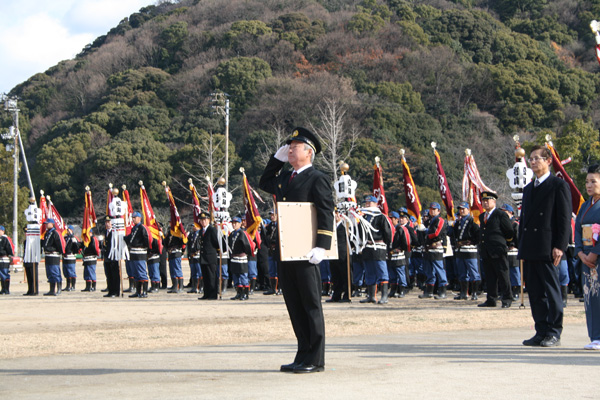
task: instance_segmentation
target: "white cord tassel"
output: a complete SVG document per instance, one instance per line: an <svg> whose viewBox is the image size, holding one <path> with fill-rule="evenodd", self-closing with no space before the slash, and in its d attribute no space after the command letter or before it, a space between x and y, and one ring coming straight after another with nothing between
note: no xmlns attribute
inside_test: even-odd
<svg viewBox="0 0 600 400"><path fill-rule="evenodd" d="M40 224L28 224L27 227L26 240L24 254L24 263L39 263L41 260L41 251L40 228Z"/></svg>

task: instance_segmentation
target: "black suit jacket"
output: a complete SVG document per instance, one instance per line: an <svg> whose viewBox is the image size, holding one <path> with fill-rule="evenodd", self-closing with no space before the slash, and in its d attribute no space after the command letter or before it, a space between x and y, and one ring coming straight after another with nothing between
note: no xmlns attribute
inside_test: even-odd
<svg viewBox="0 0 600 400"><path fill-rule="evenodd" d="M482 258L499 258L507 255L507 241L512 239L513 235L513 229L510 219L506 213L500 209L496 208L486 222L485 219L486 212L479 215L480 225L480 233L479 250Z"/></svg>
<svg viewBox="0 0 600 400"><path fill-rule="evenodd" d="M533 181L524 188L521 215L519 226L519 249L518 258L525 260L552 261L552 249L557 248L565 252L568 246L571 229L571 196L567 182L551 175L535 189Z"/></svg>
<svg viewBox="0 0 600 400"><path fill-rule="evenodd" d="M201 264L217 264L218 260L218 254L217 250L219 247L218 238L216 228L212 226L208 226L203 234L201 229L200 232L200 256L201 254L200 261Z"/></svg>
<svg viewBox="0 0 600 400"><path fill-rule="evenodd" d="M292 171L286 171L279 173L285 163L278 160L272 155L267 165L260 180L259 186L262 190L275 195L278 202L311 202L315 204L317 215L317 236L316 247L320 247L327 250L331 248L332 237L334 233L333 229L334 219L333 213L334 209L333 194L333 190L328 177L323 173L311 167L308 168L299 174L289 183Z"/></svg>

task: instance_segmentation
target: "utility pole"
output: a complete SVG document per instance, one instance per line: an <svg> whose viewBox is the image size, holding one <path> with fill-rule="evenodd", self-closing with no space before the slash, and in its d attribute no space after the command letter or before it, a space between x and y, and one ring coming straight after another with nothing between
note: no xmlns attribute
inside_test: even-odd
<svg viewBox="0 0 600 400"><path fill-rule="evenodd" d="M229 159L229 115L230 108L229 103L228 94L223 92L215 92L210 95L214 97L212 101L216 104L212 106L216 111L216 112L225 117L225 189L228 190L228 186L229 180L228 181Z"/></svg>
<svg viewBox="0 0 600 400"><path fill-rule="evenodd" d="M9 128L9 132L2 134L2 138L14 142L11 144L6 146L6 150L9 151L14 150L13 155L14 160L13 177L13 243L18 245L18 175L18 153L19 149L18 128L18 113L17 100L14 98L8 98L3 95L3 99L5 103L5 110L13 113L13 121L14 125Z"/></svg>

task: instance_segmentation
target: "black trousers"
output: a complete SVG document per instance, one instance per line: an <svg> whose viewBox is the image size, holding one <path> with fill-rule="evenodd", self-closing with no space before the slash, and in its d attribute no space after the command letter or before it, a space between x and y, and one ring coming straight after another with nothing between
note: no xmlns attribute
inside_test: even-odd
<svg viewBox="0 0 600 400"><path fill-rule="evenodd" d="M497 258L482 258L482 265L484 272L486 281L487 293L487 299L494 302L498 299L498 288L500 291L501 299L504 301L512 301L512 295L509 274L509 270L508 259L506 255L504 255Z"/></svg>
<svg viewBox="0 0 600 400"><path fill-rule="evenodd" d="M278 269L279 281L295 335L298 343L298 347L294 362L309 365L324 366L325 340L325 327L321 301L321 276L319 266L311 264L305 260L300 262L281 262Z"/></svg>
<svg viewBox="0 0 600 400"><path fill-rule="evenodd" d="M107 278L108 294L113 295L120 296L121 292L120 284L121 282L120 278L119 263L118 261L110 260L105 258L104 262L104 266Z"/></svg>
<svg viewBox="0 0 600 400"><path fill-rule="evenodd" d="M550 261L534 261L524 260L524 277L530 304L532 314L535 324L536 334L540 336L555 336L560 338L563 327L563 307L559 277L559 268Z"/></svg>
<svg viewBox="0 0 600 400"><path fill-rule="evenodd" d="M218 284L219 278L217 272L218 268L217 264L201 264L201 268L202 276L204 287L204 294L203 298L208 299L218 299Z"/></svg>
<svg viewBox="0 0 600 400"><path fill-rule="evenodd" d="M28 289L27 294L38 294L39 287L38 272L38 263L24 263L24 266L28 285Z"/></svg>
<svg viewBox="0 0 600 400"><path fill-rule="evenodd" d="M331 275L333 284L332 293L333 291L332 299L336 300L340 300L343 292L345 299L349 299L348 282L348 271L347 258L343 257L338 260L334 260L330 261L330 265Z"/></svg>

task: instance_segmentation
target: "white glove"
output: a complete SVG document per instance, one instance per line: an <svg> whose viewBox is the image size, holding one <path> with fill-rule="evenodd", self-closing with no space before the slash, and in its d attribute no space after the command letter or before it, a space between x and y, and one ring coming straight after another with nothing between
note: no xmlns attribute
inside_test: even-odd
<svg viewBox="0 0 600 400"><path fill-rule="evenodd" d="M423 224L419 224L417 230L421 231L425 231L426 229L426 228Z"/></svg>
<svg viewBox="0 0 600 400"><path fill-rule="evenodd" d="M318 264L324 259L325 253L325 248L315 247L307 254L307 257L309 257L309 262L312 264Z"/></svg>
<svg viewBox="0 0 600 400"><path fill-rule="evenodd" d="M288 144L281 146L275 154L274 157L278 160L282 162L288 162L288 155L289 147L291 147Z"/></svg>

